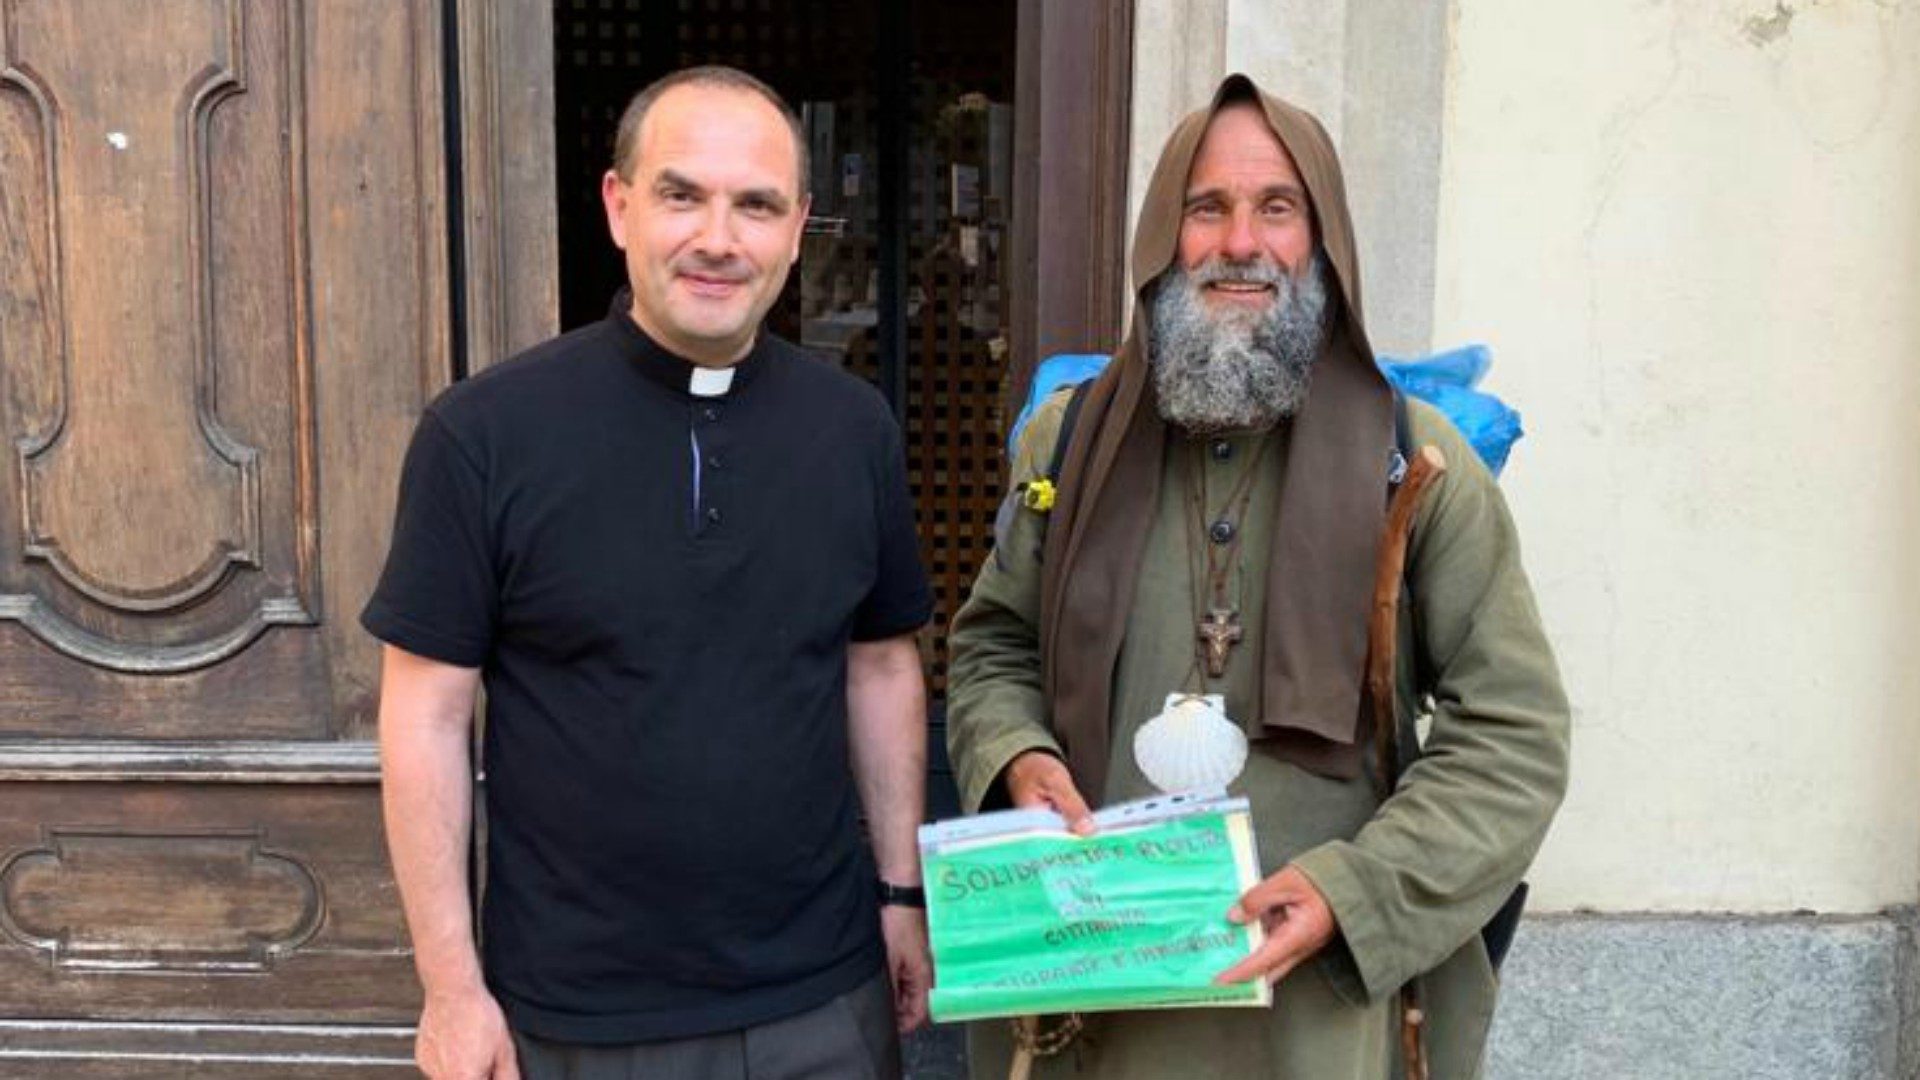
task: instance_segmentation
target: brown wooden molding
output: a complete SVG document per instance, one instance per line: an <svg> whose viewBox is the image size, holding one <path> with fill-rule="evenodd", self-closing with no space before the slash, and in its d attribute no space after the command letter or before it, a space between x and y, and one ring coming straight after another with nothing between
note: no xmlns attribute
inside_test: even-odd
<svg viewBox="0 0 1920 1080"><path fill-rule="evenodd" d="M55 782L46 774L0 785L0 939L0 1017L114 1017L127 1019L286 1023L407 1024L417 1017L420 999L382 835L380 792L373 784ZM291 1075L262 1069L251 1075Z"/></svg>
<svg viewBox="0 0 1920 1080"><path fill-rule="evenodd" d="M361 741L296 743L261 741L48 741L0 743L0 781L181 781L262 784L377 784L381 770L377 744Z"/></svg>
<svg viewBox="0 0 1920 1080"><path fill-rule="evenodd" d="M1009 402L1018 407L1037 361L1059 352L1113 352L1120 341L1124 309L1126 214L1134 0L1021 0L1017 91L1015 199L1010 279L1012 339L1007 380Z"/></svg>
<svg viewBox="0 0 1920 1080"><path fill-rule="evenodd" d="M540 0L459 0L456 6L462 110L460 120L461 198L464 262L465 345L469 371L478 371L558 333L559 289L554 131L553 20L551 3Z"/></svg>
<svg viewBox="0 0 1920 1080"><path fill-rule="evenodd" d="M282 1078L391 1076L418 1078L412 1055L414 1028L409 1026L274 1024L47 1019L0 1019L0 1076L66 1077L175 1078L187 1075L218 1080L253 1080L267 1076Z"/></svg>
<svg viewBox="0 0 1920 1080"><path fill-rule="evenodd" d="M0 572L0 614L61 654L105 670L177 675L232 657L272 625L311 625L320 612L312 326L308 302L305 61L301 4L251 8L237 0L212 0L166 24L184 51L142 49L115 80L95 79L87 19L67 20L8 1L0 9L0 98L16 99L9 153L25 179L8 207L17 222L0 241L0 293L13 298L0 315L16 409L0 420L14 444L7 495L21 559ZM139 190L139 213L115 215L115 188ZM130 41L159 31L137 21L115 27Z"/></svg>
<svg viewBox="0 0 1920 1080"><path fill-rule="evenodd" d="M62 970L108 972L229 973L266 972L313 937L325 915L321 887L314 870L299 859L268 848L262 829L59 828L47 829L43 845L16 852L0 866L0 932Z"/></svg>

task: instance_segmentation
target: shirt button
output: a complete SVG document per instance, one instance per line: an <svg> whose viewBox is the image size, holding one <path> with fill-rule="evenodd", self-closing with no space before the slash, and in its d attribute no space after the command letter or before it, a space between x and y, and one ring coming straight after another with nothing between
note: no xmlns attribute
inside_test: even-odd
<svg viewBox="0 0 1920 1080"><path fill-rule="evenodd" d="M702 416L707 422L717 422L719 418L719 410L715 407L711 406L703 407Z"/></svg>
<svg viewBox="0 0 1920 1080"><path fill-rule="evenodd" d="M718 524L721 520L722 516L721 511L717 508L709 508L706 512L706 518L709 523Z"/></svg>
<svg viewBox="0 0 1920 1080"><path fill-rule="evenodd" d="M1230 522L1225 520L1219 520L1212 524L1209 531L1210 538L1217 544L1223 545L1229 543L1233 538L1235 531L1234 525Z"/></svg>
<svg viewBox="0 0 1920 1080"><path fill-rule="evenodd" d="M722 463L718 455L709 455L706 460L706 464L708 468L716 470L720 468Z"/></svg>
<svg viewBox="0 0 1920 1080"><path fill-rule="evenodd" d="M1218 461L1226 461L1231 457L1233 450L1232 443L1225 439L1216 439L1211 442L1210 450L1213 458Z"/></svg>

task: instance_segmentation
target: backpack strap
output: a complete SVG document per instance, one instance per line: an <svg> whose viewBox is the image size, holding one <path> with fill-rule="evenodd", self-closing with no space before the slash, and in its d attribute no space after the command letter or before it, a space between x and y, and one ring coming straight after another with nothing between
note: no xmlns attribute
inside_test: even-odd
<svg viewBox="0 0 1920 1080"><path fill-rule="evenodd" d="M1019 485L1014 492L1020 505L1043 514L1051 510L1057 496L1057 487L1078 414L1091 384L1089 380L1073 386L1052 449L1048 466L1042 474Z"/></svg>
<svg viewBox="0 0 1920 1080"><path fill-rule="evenodd" d="M1065 408L1046 474L1047 479L1057 486L1062 472L1067 451L1078 416L1093 382L1089 380L1075 385Z"/></svg>
<svg viewBox="0 0 1920 1080"><path fill-rule="evenodd" d="M1057 495L1057 487L1078 416L1091 385L1089 379L1073 386L1058 429L1046 469L1032 479L1016 485L996 515L994 533L996 559L1007 541L1013 515L1020 506L1044 516L1052 509ZM1037 562L1042 557L1037 547L1034 556Z"/></svg>

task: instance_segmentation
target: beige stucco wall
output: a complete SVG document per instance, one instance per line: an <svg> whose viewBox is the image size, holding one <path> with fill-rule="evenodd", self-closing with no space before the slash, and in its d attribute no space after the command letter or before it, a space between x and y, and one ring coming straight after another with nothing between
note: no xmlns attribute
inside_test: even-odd
<svg viewBox="0 0 1920 1080"><path fill-rule="evenodd" d="M1437 220L1428 286L1403 269L1424 256L1407 229L1359 219L1372 302L1383 266L1401 303L1426 288L1432 346L1484 340L1495 352L1492 388L1522 408L1529 431L1504 479L1576 707L1575 783L1534 875L1539 909L1856 912L1915 901L1920 889L1920 664L1909 658L1920 617L1920 371L1920 2L1907 0L1713 0L1592 4L1570 0L1453 0L1446 24L1396 45L1413 65L1440 52L1445 89L1405 138L1358 132L1350 117L1391 91L1379 78L1394 56L1355 63L1359 28L1384 17L1372 0L1140 0L1142 25L1179 24L1193 55L1143 48L1135 57L1135 197L1172 117L1204 96L1218 72L1240 68L1276 81L1324 112L1350 163L1355 200ZM1385 147L1438 178L1430 197L1382 198Z"/></svg>
<svg viewBox="0 0 1920 1080"><path fill-rule="evenodd" d="M1920 3L1891 0L1726 0L1664 4L1457 0L1443 120L1435 340L1486 340L1495 350L1498 390L1523 406L1530 432L1505 480L1578 712L1575 784L1536 874L1545 907L1853 912L1914 901L1920 877L1920 561L1912 550L1920 534Z"/></svg>

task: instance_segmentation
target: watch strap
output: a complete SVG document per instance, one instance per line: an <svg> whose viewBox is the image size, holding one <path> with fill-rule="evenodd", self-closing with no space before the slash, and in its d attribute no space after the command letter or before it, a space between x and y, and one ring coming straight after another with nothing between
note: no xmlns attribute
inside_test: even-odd
<svg viewBox="0 0 1920 1080"><path fill-rule="evenodd" d="M902 906L918 908L926 908L926 895L923 887L897 885L881 880L876 880L876 896L881 906Z"/></svg>

